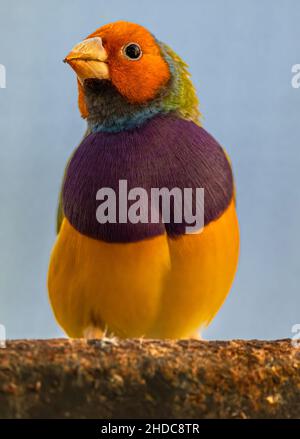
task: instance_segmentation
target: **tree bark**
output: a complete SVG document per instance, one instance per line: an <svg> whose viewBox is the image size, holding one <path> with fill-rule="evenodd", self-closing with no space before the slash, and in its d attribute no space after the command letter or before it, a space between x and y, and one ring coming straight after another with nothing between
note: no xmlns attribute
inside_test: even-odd
<svg viewBox="0 0 300 439"><path fill-rule="evenodd" d="M175 341L137 340L104 340L98 341L72 340L8 341L6 349L0 349L0 418L96 418L100 419L177 418L199 419L204 418L300 418L300 348L292 346L291 340L271 341L251 341L209 342L194 340Z"/></svg>

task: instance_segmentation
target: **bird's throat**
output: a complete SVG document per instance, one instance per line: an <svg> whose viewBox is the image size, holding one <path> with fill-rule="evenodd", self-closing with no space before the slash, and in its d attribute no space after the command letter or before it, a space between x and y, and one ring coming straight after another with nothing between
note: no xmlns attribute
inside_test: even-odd
<svg viewBox="0 0 300 439"><path fill-rule="evenodd" d="M90 79L84 81L83 87L88 114L87 120L88 124L88 133L105 132L109 132L113 133L133 129L138 127L148 120L157 115L166 113L163 105L163 101L168 91L167 89L162 90L160 94L152 101L141 104L135 104L130 102L120 94L110 80L104 80Z"/></svg>

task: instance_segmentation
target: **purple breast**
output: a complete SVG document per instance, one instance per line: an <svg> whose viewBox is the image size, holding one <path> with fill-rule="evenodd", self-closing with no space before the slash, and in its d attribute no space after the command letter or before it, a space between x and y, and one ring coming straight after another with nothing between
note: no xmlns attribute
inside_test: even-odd
<svg viewBox="0 0 300 439"><path fill-rule="evenodd" d="M157 116L138 129L117 133L95 133L86 137L75 152L68 166L63 188L63 211L70 223L81 233L93 238L110 242L133 242L160 235L166 232L171 236L175 237L185 233L187 225L184 220L180 223L175 222L172 217L169 223L164 224L161 218L160 223L118 223L100 224L95 215L100 202L95 197L100 188L112 188L115 192L117 206L119 198L119 180L127 180L128 190L138 187L146 190L149 195L152 188L193 188L204 188L204 224L206 225L220 216L228 206L233 196L233 178L230 165L222 149L215 139L204 130L192 122L169 116ZM149 219L151 214L149 204Z"/></svg>

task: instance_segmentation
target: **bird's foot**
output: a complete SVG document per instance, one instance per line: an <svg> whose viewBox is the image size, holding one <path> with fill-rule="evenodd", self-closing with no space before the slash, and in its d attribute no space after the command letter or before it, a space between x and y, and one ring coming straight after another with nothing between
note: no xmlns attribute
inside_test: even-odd
<svg viewBox="0 0 300 439"><path fill-rule="evenodd" d="M90 326L86 328L83 333L83 337L88 340L102 339L104 336L104 332L98 327L94 326Z"/></svg>
<svg viewBox="0 0 300 439"><path fill-rule="evenodd" d="M199 340L203 340L202 336L201 336L200 332L197 331L192 334L191 335L189 338L190 339Z"/></svg>
<svg viewBox="0 0 300 439"><path fill-rule="evenodd" d="M107 331L103 331L98 327L93 326L89 326L84 332L84 337L85 339L90 341L92 340L96 341L101 344L102 347L107 345L114 346L118 346L118 339L112 334L107 335Z"/></svg>

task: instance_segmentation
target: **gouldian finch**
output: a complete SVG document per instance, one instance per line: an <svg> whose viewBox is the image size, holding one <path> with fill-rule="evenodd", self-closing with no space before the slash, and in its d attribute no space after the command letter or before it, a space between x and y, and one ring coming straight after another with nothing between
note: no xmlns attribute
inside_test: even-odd
<svg viewBox="0 0 300 439"><path fill-rule="evenodd" d="M239 233L235 202L234 180L230 162L222 147L201 125L198 99L187 66L171 48L158 40L142 26L128 22L119 21L100 28L74 47L65 59L77 76L80 115L87 121L87 130L83 140L73 153L67 165L63 181L58 214L58 234L51 256L48 277L48 287L51 304L58 322L70 338L100 338L107 334L122 338L133 337L162 338L189 338L211 321L223 303L231 287L237 267L239 248ZM100 221L97 212L100 204L99 189L110 188L120 200L120 182L126 182L129 188L143 188L149 193L152 188L166 189L203 188L204 194L203 228L197 233L188 233L184 221L165 221L161 211L157 212L161 221L130 221L119 213L113 221ZM106 212L113 208L107 205Z"/></svg>

